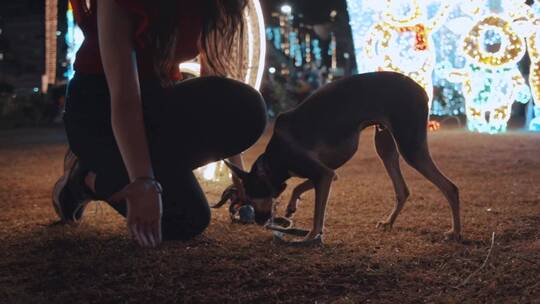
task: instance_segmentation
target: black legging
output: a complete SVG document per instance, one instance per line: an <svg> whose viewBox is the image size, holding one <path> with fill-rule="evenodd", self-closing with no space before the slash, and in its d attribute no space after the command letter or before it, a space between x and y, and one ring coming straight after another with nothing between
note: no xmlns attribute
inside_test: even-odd
<svg viewBox="0 0 540 304"><path fill-rule="evenodd" d="M189 239L201 233L210 223L210 210L205 196L192 172L195 168L239 153L250 147L261 136L266 124L266 113L263 99L257 91L250 87L237 81L216 77L206 77L187 80L165 90L155 83L145 83L141 85L144 116L152 163L156 178L163 186L163 206L162 231L164 239ZM79 158L83 167L96 174L96 195L98 199L106 199L129 183L129 178L112 132L110 116L110 97L104 76L78 74L69 83L66 99L66 108L64 120L70 148ZM110 205L125 217L126 203L116 203Z"/></svg>

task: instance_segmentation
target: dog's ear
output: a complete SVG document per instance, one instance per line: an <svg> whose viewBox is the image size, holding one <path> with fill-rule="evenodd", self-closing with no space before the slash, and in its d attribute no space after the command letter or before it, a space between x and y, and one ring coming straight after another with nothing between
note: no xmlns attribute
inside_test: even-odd
<svg viewBox="0 0 540 304"><path fill-rule="evenodd" d="M224 162L227 166L232 172L235 176L242 180L243 180L248 177L248 173L238 167L234 164L227 160L224 160Z"/></svg>

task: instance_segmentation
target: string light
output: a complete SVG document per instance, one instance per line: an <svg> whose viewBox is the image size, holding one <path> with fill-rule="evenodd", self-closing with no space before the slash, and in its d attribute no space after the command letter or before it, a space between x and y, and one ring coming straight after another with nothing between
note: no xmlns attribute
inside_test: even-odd
<svg viewBox="0 0 540 304"><path fill-rule="evenodd" d="M312 42L312 48L313 56L314 56L317 67L320 67L322 64L322 49L320 45L320 40L318 39L313 39Z"/></svg>
<svg viewBox="0 0 540 304"><path fill-rule="evenodd" d="M484 68L501 68L514 66L522 58L525 53L526 48L524 39L518 36L512 27L510 22L496 15L491 15L483 18L475 25L470 30L464 41L463 45L465 56L474 61L480 66Z"/></svg>

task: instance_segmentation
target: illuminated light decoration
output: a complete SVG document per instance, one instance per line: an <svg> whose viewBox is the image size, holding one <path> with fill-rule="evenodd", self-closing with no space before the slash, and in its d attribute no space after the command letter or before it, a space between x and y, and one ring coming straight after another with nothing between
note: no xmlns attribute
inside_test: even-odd
<svg viewBox="0 0 540 304"><path fill-rule="evenodd" d="M337 42L335 34L332 31L331 36L331 41L329 46L328 55L331 56L331 61L330 72L328 76L328 81L332 81L334 79L334 75L337 69Z"/></svg>
<svg viewBox="0 0 540 304"><path fill-rule="evenodd" d="M532 19L523 0L466 0L446 2L426 0L408 1L387 1L347 0L359 72L386 70L393 70L409 76L430 92L430 86L438 86L437 102L431 104L431 114L450 115L467 114L469 129L476 131L494 133L505 131L510 114L511 106L514 101L526 103L530 96L530 91L517 67L517 62L522 58L525 51L524 36L530 27L522 19ZM540 67L531 67L531 83L540 83ZM489 16L500 18L490 20ZM527 39L530 45L534 39ZM535 113L540 111L535 105Z"/></svg>
<svg viewBox="0 0 540 304"><path fill-rule="evenodd" d="M465 13L471 16L477 16L482 12L481 7L482 2L487 0L463 0L461 1L460 2L460 6Z"/></svg>
<svg viewBox="0 0 540 304"><path fill-rule="evenodd" d="M449 81L448 76L448 71L455 68L460 69L464 67L467 61L461 54L461 43L463 35L468 31L474 22L471 16L471 10L467 9L466 5L468 1L460 1L452 5L443 25L431 33L431 39L435 55L435 66L432 76L432 80L435 92L432 102L431 111L431 115L444 116L457 116L465 113L465 99L462 92L463 84ZM428 13L433 14L432 10L437 9L428 5Z"/></svg>
<svg viewBox="0 0 540 304"><path fill-rule="evenodd" d="M224 162L220 161L221 162L214 162L196 170L196 174L203 179L209 181L217 182L224 181L229 181L232 176L229 171Z"/></svg>
<svg viewBox="0 0 540 304"><path fill-rule="evenodd" d="M300 66L301 66L303 61L301 45L299 44L298 33L297 31L291 31L289 34L289 44L290 42L289 51L289 55L294 61L295 66L299 67Z"/></svg>
<svg viewBox="0 0 540 304"><path fill-rule="evenodd" d="M274 43L274 47L279 50L280 50L282 45L281 36L281 32L279 28L274 28L273 30L274 34L273 37Z"/></svg>
<svg viewBox="0 0 540 304"><path fill-rule="evenodd" d="M454 77L448 72L453 69L466 70L469 60L464 56L462 44L464 35L467 35L471 28L482 18L486 16L485 9L491 9L498 12L507 11L510 15L512 20L516 20L527 13L528 6L524 5L523 1L515 0L505 0L498 3L495 1L461 0L452 9L443 27L433 34L433 39L436 45L436 64L433 76L433 81L438 93L435 97L431 111L432 114L439 115L454 115L465 114L465 103L464 92L465 84L460 80L456 82L450 79ZM526 37L522 34L524 27L518 24L521 22L513 22L513 29L521 36Z"/></svg>
<svg viewBox="0 0 540 304"><path fill-rule="evenodd" d="M68 8L66 13L67 23L67 29L65 37L67 48L66 59L68 63L66 71L64 75L68 80L72 79L74 75L74 68L73 66L76 58L76 54L82 44L84 40L84 35L82 31L76 24L74 18L73 9L70 2L68 2Z"/></svg>
<svg viewBox="0 0 540 304"><path fill-rule="evenodd" d="M46 0L45 5L45 72L42 76L42 92L47 92L49 85L56 83L57 59L57 35L58 13L58 0Z"/></svg>
<svg viewBox="0 0 540 304"><path fill-rule="evenodd" d="M305 39L304 46L306 55L305 56L306 63L310 63L312 60L311 40L311 36L308 32L305 37Z"/></svg>
<svg viewBox="0 0 540 304"><path fill-rule="evenodd" d="M290 49L291 47L291 37L290 35L292 31L293 27L294 16L293 16L291 7L287 5L283 5L281 10L282 14L273 15L279 17L279 27L274 30L279 31L279 35L275 36L281 41L281 45L276 49L284 51L285 55L291 58L294 57L294 53L292 53ZM277 41L274 42L277 44Z"/></svg>
<svg viewBox="0 0 540 304"><path fill-rule="evenodd" d="M320 42L319 39L313 39L312 42L312 50L313 56L315 60L317 68L318 66L319 68L322 64L322 50L320 46Z"/></svg>
<svg viewBox="0 0 540 304"><path fill-rule="evenodd" d="M400 33L409 32L413 32L415 35L415 50L418 51L424 51L428 49L428 43L426 35L426 30L423 24L418 24L414 26L407 26L399 28L398 30Z"/></svg>
<svg viewBox="0 0 540 304"><path fill-rule="evenodd" d="M303 33L303 38L298 28L294 28L292 22L295 18L291 15L286 15L275 13L274 12L273 17L279 18L279 26L273 27L268 27L265 32L267 41L273 45L275 49L280 51L293 63L295 67L302 67L304 63L314 63L318 67L322 67L322 50L320 46L320 41L312 36L309 32Z"/></svg>
<svg viewBox="0 0 540 304"><path fill-rule="evenodd" d="M364 59L365 35L370 29L375 24L379 21L380 11L384 8L380 5L384 4L383 1L355 0L347 0L347 6L352 34L354 48L356 56L357 68L359 73L367 72L371 70L371 67L368 61Z"/></svg>
<svg viewBox="0 0 540 304"><path fill-rule="evenodd" d="M358 68L360 73L374 71L394 71L408 76L417 82L425 89L429 97L430 105L433 98L433 85L432 76L435 65L435 51L431 36L434 31L439 28L447 17L454 1L439 1L439 6L435 14L430 17L428 13L428 2L432 3L436 1L406 0L388 0L375 4L374 1L347 0L353 34ZM363 17L366 21L360 21Z"/></svg>
<svg viewBox="0 0 540 304"><path fill-rule="evenodd" d="M258 90L260 88L265 68L266 45L264 19L262 9L259 0L250 0L244 13L244 17L247 27L244 36L248 36L240 39L243 45L239 47L247 50L248 55L242 63L241 61L239 79L250 85ZM231 61L236 58L232 58Z"/></svg>
<svg viewBox="0 0 540 304"><path fill-rule="evenodd" d="M441 127L440 123L436 121L433 120L428 122L428 130L431 131L436 131L440 129Z"/></svg>
<svg viewBox="0 0 540 304"><path fill-rule="evenodd" d="M529 16L529 20L533 28L530 35L528 36L527 41L528 49L531 62L529 78L529 82L531 86L532 94L534 103L533 114L533 118L530 122L528 128L533 131L540 131L540 1L536 0L531 9Z"/></svg>
<svg viewBox="0 0 540 304"><path fill-rule="evenodd" d="M286 4L281 6L281 12L285 14L290 15L292 12L292 7L290 5Z"/></svg>
<svg viewBox="0 0 540 304"><path fill-rule="evenodd" d="M302 47L298 47L296 50L294 60L295 63L294 63L296 67L301 67L303 64L303 56L301 48Z"/></svg>
<svg viewBox="0 0 540 304"><path fill-rule="evenodd" d="M483 7L478 4L478 9L471 6L476 15L476 21L469 29L463 39L461 52L468 61L463 69L455 69L448 73L449 80L462 84L463 94L465 98L465 111L469 130L478 132L494 134L506 131L508 121L511 114L511 107L514 101L527 103L530 98L530 91L517 66L518 61L522 59L526 50L526 44L524 38L519 35L514 26L514 16L518 15L523 8L518 2L509 0L502 7L499 1L488 1Z"/></svg>
<svg viewBox="0 0 540 304"><path fill-rule="evenodd" d="M507 21L495 15L485 17L481 20L470 30L468 35L464 38L464 50L465 56L472 60L476 61L476 65L486 68L497 68L514 66L524 55L526 50L525 41L511 28L511 24Z"/></svg>
<svg viewBox="0 0 540 304"><path fill-rule="evenodd" d="M228 59L225 65L228 72L228 77L242 81L258 90L260 89L263 75L265 68L266 45L264 21L262 9L259 0L250 0L244 13L244 18L246 26L243 37L235 37L232 54ZM196 175L205 180L214 181L219 181L225 176L230 177L228 170L222 162L212 163L200 168L195 171ZM191 74L195 76L200 76L200 64L196 62L186 62L179 65L180 72ZM248 54L246 56L234 55L235 54Z"/></svg>
<svg viewBox="0 0 540 304"><path fill-rule="evenodd" d="M201 67L200 63L196 62L184 62L180 64L179 63L179 68L182 73L185 73L198 77L200 76Z"/></svg>

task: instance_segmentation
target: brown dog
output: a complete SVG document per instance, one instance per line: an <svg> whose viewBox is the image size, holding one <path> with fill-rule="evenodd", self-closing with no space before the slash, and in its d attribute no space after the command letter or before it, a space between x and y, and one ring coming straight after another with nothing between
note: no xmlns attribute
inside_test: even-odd
<svg viewBox="0 0 540 304"><path fill-rule="evenodd" d="M256 222L263 225L272 217L275 203L274 199L279 196L286 187L285 181L292 176L296 176L308 179L295 189L287 210L288 216L292 215L296 209L296 202L302 193L310 189L315 188L315 209L313 227L302 242L322 241L326 203L328 199L332 182L336 177L334 170L346 163L357 151L360 131L369 125L376 125L375 141L376 149L394 185L396 196L396 205L388 218L377 225L382 228L387 229L391 228L409 195L409 191L403 178L399 164L399 151L406 162L439 188L448 200L452 214L452 229L446 233L448 239L461 240L460 207L458 189L452 182L441 173L434 163L428 150L427 136L428 98L423 88L409 78L401 74L390 72L374 72L348 77L331 83L318 90L294 110L281 114L276 120L274 133L264 153L257 159L249 173L245 172L229 163L229 167L242 181L248 197L256 212Z"/></svg>

